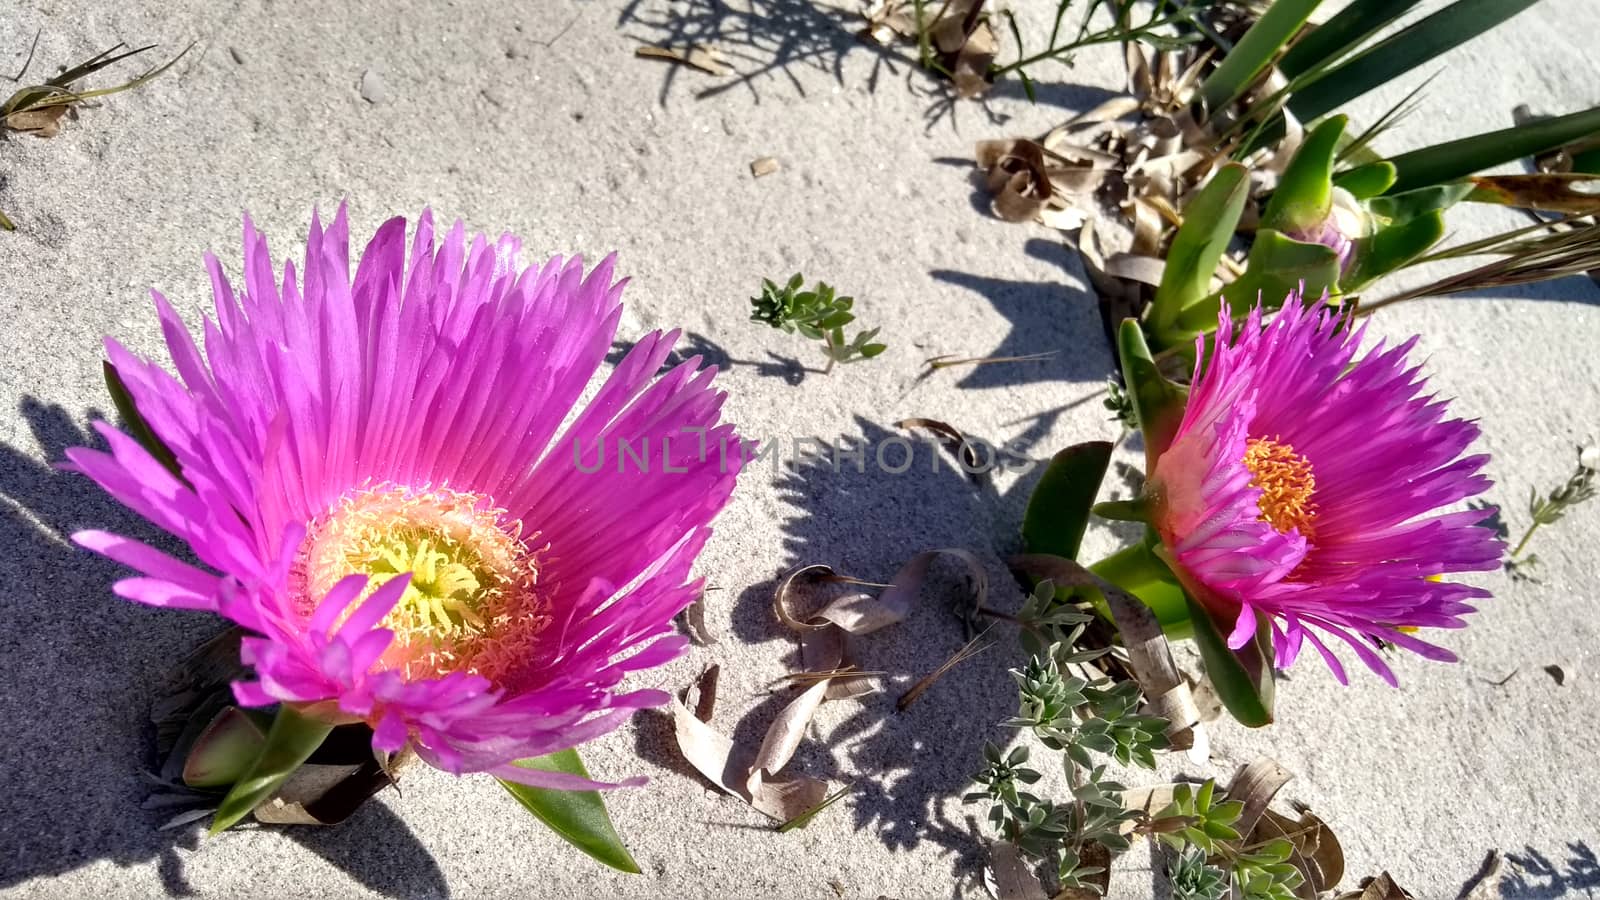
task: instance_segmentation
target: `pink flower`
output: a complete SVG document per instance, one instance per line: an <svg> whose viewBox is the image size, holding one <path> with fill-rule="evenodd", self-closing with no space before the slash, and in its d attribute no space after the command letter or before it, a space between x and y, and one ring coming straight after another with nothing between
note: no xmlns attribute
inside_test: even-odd
<svg viewBox="0 0 1600 900"><path fill-rule="evenodd" d="M1417 339L1355 359L1362 335L1320 302L1307 310L1295 294L1265 327L1259 306L1236 335L1224 308L1211 357L1197 365L1188 404L1174 439L1155 462L1150 479L1153 519L1175 574L1211 615L1235 623L1228 644L1237 650L1256 633L1259 616L1270 621L1277 667L1288 667L1308 640L1343 682L1344 669L1318 632L1339 639L1392 685L1396 678L1374 649L1375 638L1448 662L1454 655L1409 633L1417 627L1463 627L1470 599L1490 596L1481 589L1438 579L1449 574L1498 568L1504 546L1482 522L1492 510L1442 511L1490 487L1481 470L1487 455L1461 456L1479 433L1471 422L1445 418L1446 402L1424 393L1425 381L1406 360Z"/></svg>
<svg viewBox="0 0 1600 900"><path fill-rule="evenodd" d="M215 611L252 631L242 654L259 679L233 685L242 705L293 703L331 720L368 722L380 751L411 745L429 764L454 773L476 772L557 789L589 785L581 779L511 766L512 761L566 749L613 729L637 709L669 700L661 690L622 690L625 675L670 661L686 647L670 621L698 592L688 572L734 486L742 449L697 358L655 378L677 335L652 333L635 346L585 407L578 400L610 348L622 310L611 257L586 274L579 258L525 268L517 238L467 238L459 222L438 247L429 212L417 221L408 259L404 218L381 225L350 277L345 209L325 232L314 215L303 273L287 262L277 283L265 240L245 221L244 290L237 293L208 254L217 321L205 320L203 352L161 294L153 295L178 379L108 339L107 352L142 415L181 466L177 478L131 437L100 423L111 453L72 449L70 463L126 505L189 544L202 569L125 537L97 531L79 532L74 540L141 573L115 584L115 593L144 604ZM648 462L595 470L591 458L625 441Z"/></svg>

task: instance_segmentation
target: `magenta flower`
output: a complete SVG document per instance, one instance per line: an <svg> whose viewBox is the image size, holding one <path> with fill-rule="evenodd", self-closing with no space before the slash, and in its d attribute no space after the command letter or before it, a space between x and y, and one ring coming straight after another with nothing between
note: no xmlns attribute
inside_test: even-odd
<svg viewBox="0 0 1600 900"><path fill-rule="evenodd" d="M245 219L244 290L237 293L208 254L217 320L205 320L203 353L162 295L153 295L178 379L108 339L107 352L142 415L182 468L177 478L132 438L101 423L111 453L74 448L70 463L126 505L187 543L209 572L125 537L92 530L75 535L76 542L139 571L113 587L119 596L150 605L215 611L250 630L242 655L259 680L234 684L237 701L252 707L287 702L328 721L366 721L378 750L395 752L409 743L426 763L453 773L478 772L554 789L595 785L576 777L515 767L511 762L568 748L613 729L635 710L669 700L661 690L622 690L624 676L678 657L687 642L671 633L671 618L697 594L688 572L733 487L742 449L697 358L655 378L676 337L655 332L638 343L581 410L575 405L611 345L622 310L611 257L586 274L579 258L524 268L515 237L467 239L459 222L437 248L430 213L418 219L408 259L404 218L380 226L350 278L345 209L325 232L314 215L303 273L286 262L280 285L265 241ZM624 441L648 460L596 471L591 459Z"/></svg>
<svg viewBox="0 0 1600 900"><path fill-rule="evenodd" d="M1338 638L1392 685L1396 678L1373 648L1376 638L1434 659L1452 661L1453 655L1410 634L1417 627L1463 627L1469 599L1489 596L1483 589L1438 580L1448 573L1494 570L1500 563L1503 546L1490 529L1479 525L1490 511L1441 512L1443 508L1484 491L1491 484L1480 472L1487 456L1460 456L1479 434L1475 424L1445 417L1446 403L1424 393L1425 381L1406 359L1417 339L1355 359L1362 333L1320 302L1308 309L1292 294L1274 319L1264 327L1259 306L1236 335L1224 308L1211 357L1197 365L1186 410L1171 445L1156 460L1150 479L1152 518L1175 574L1210 614L1233 625L1228 644L1238 650L1256 634L1258 616L1270 620L1277 668L1290 666L1305 641L1311 641L1342 683L1346 673L1319 633Z"/></svg>

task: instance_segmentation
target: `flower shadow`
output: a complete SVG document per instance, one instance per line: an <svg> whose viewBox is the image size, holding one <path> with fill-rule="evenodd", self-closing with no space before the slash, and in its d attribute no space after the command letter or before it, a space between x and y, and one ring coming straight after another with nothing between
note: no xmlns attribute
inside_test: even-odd
<svg viewBox="0 0 1600 900"><path fill-rule="evenodd" d="M152 697L176 661L216 632L216 621L191 612L150 609L113 597L109 584L126 574L119 566L72 545L67 538L81 528L100 528L131 536L184 558L185 548L110 498L87 478L55 468L69 446L105 447L100 437L62 407L25 396L18 411L33 436L34 447L0 445L0 544L8 554L7 590L0 593L0 614L12 626L0 631L0 718L11 731L0 745L0 845L8 848L0 872L0 888L63 874L104 860L128 867L154 862L166 893L174 897L194 894L177 849L196 850L198 825L171 831L158 830L170 813L140 808L151 789L143 773L154 768L152 730L148 718ZM392 813L364 812L360 829L376 828L388 850L379 858L345 849L325 855L372 891L442 896L447 890L435 863ZM302 838L313 850L345 840L360 844L371 835ZM104 417L90 409L87 419Z"/></svg>

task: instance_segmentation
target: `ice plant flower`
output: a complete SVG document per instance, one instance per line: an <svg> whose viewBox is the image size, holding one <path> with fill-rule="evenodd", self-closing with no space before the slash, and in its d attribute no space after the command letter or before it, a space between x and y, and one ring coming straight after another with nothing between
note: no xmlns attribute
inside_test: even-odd
<svg viewBox="0 0 1600 900"><path fill-rule="evenodd" d="M580 258L524 267L517 238L467 237L459 222L437 247L430 213L422 213L407 251L407 221L397 217L380 226L350 277L346 215L342 206L329 229L312 220L303 270L286 263L277 281L265 239L245 221L243 289L236 291L214 257L207 257L217 319L203 321L203 351L162 295L153 295L177 378L108 339L106 350L142 417L176 460L175 474L129 435L98 422L110 452L74 448L70 462L121 502L187 543L205 569L120 535L86 530L74 540L139 572L113 587L124 598L155 606L215 611L246 628L242 659L258 677L234 684L236 699L248 707L284 703L328 721L369 723L375 748L392 753L409 744L428 764L453 773L488 772L505 779L552 788L594 786L582 778L512 766L513 761L566 749L610 730L639 708L668 701L661 690L622 688L626 674L662 664L685 649L669 622L697 594L688 572L734 485L742 448L729 425L718 423L722 397L695 358L656 378L676 335L653 333L637 343L584 406L578 401L612 345L622 309L611 257L586 273ZM622 443L651 457L612 469L575 464Z"/></svg>
<svg viewBox="0 0 1600 900"><path fill-rule="evenodd" d="M1486 590L1441 579L1450 574L1498 568L1504 547L1491 529L1480 525L1492 510L1442 511L1487 489L1483 455L1461 456L1479 433L1471 422L1446 418L1446 403L1424 393L1425 380L1407 358L1417 339L1357 356L1363 333L1320 301L1308 308L1294 294L1265 326L1259 305L1236 332L1225 307L1209 359L1200 338L1191 394L1172 442L1155 460L1149 480L1150 517L1175 576L1212 617L1231 627L1227 644L1236 650L1255 638L1260 620L1269 622L1276 667L1288 667L1308 640L1343 682L1346 673L1324 639L1329 635L1348 645L1370 667L1393 685L1396 676L1375 651L1375 641L1389 642L1435 660L1454 660L1449 652L1413 636L1419 627L1462 627L1471 599L1489 596Z"/></svg>

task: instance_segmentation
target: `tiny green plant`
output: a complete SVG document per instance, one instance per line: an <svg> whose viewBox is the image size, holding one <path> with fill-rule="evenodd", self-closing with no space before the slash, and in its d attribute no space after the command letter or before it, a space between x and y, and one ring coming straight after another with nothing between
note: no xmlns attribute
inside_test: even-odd
<svg viewBox="0 0 1600 900"><path fill-rule="evenodd" d="M119 44L40 83L22 86L0 103L0 126L5 130L31 134L44 138L52 137L59 132L61 119L70 111L92 99L111 95L136 88L163 74L181 59L195 45L191 44L169 61L119 85L89 90L78 89L77 82L119 62L153 49L154 44L128 50L124 44ZM37 33L21 70L14 76L4 76L14 83L22 81L31 65L40 38ZM0 211L0 230L13 231L17 226Z"/></svg>
<svg viewBox="0 0 1600 900"><path fill-rule="evenodd" d="M1029 730L1047 749L1062 752L1061 762L1073 795L1064 803L1043 799L1027 790L1043 776L1026 765L1031 751L1021 744L1008 752L989 742L984 749L985 767L974 779L984 789L966 794L964 802L990 802L989 824L1002 839L1016 845L1027 860L1049 867L1061 889L1099 890L1096 878L1105 872L1096 861L1107 861L1129 849L1128 825L1143 814L1122 804L1123 785L1107 778L1107 765L1097 762L1090 753L1106 755L1121 764L1155 768L1154 751L1167 747L1166 719L1137 713L1141 698L1136 685L1074 674L1106 651L1075 648L1094 617L1057 600L1053 584L1043 580L1016 617L1023 628L1024 644L1033 654L1025 668L1011 672L1019 687L1019 712L1004 724Z"/></svg>
<svg viewBox="0 0 1600 900"><path fill-rule="evenodd" d="M885 344L873 341L880 329L876 328L863 330L847 341L844 328L855 320L852 297L836 295L832 287L820 280L811 290L802 290L805 278L797 272L782 287L769 279L763 279L761 295L751 299L751 321L762 322L789 333L798 333L809 339L821 341L828 359L826 373L836 364L853 363L878 356L887 349Z"/></svg>
<svg viewBox="0 0 1600 900"><path fill-rule="evenodd" d="M1600 473L1600 446L1579 449L1577 464L1575 470L1562 485L1543 495L1531 487L1528 505L1530 522L1506 560L1506 568L1513 578L1520 580L1534 580L1531 571L1538 563L1537 554L1524 553L1533 536L1541 526L1553 524L1561 520L1570 509L1595 497L1597 492L1596 476Z"/></svg>
<svg viewBox="0 0 1600 900"><path fill-rule="evenodd" d="M1159 839L1176 852L1168 870L1175 897L1191 900L1217 900L1227 896L1230 883L1235 888L1233 896L1247 900L1294 900L1305 876L1289 861L1295 849L1289 840L1280 838L1246 846L1236 826L1244 810L1241 800L1217 800L1215 781L1209 780L1199 785L1175 784L1171 803L1154 816L1156 821L1182 823L1159 834Z"/></svg>

